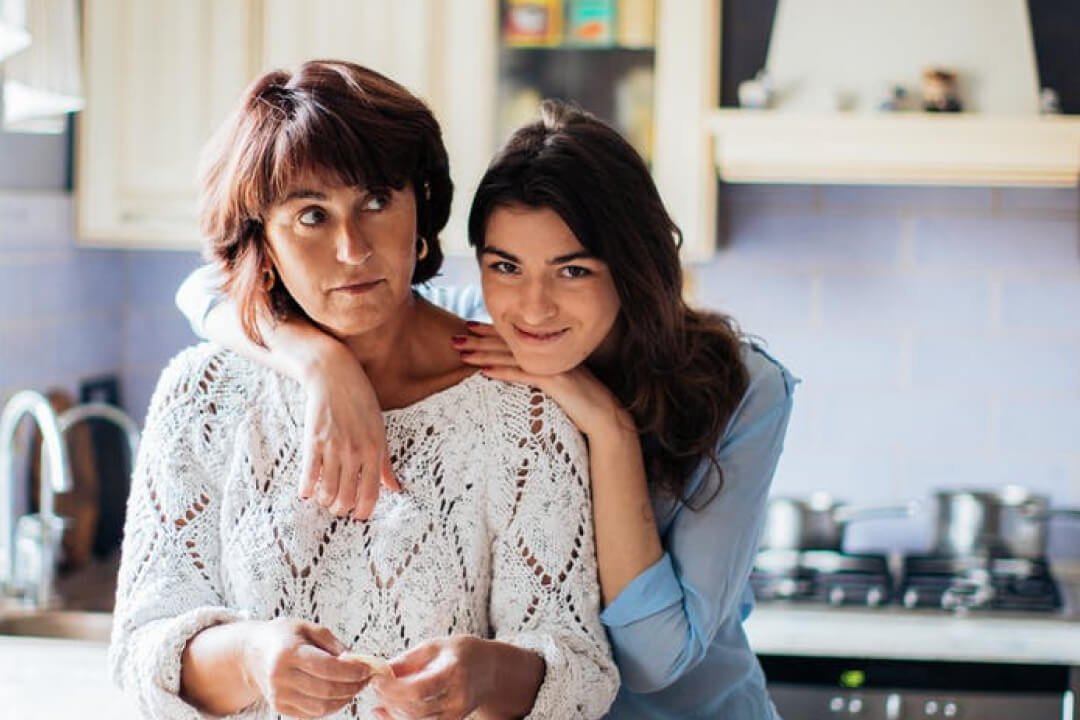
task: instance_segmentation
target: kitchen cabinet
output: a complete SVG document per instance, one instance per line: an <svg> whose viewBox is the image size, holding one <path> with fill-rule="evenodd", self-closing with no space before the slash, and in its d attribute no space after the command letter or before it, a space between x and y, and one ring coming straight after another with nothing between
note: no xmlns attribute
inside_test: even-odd
<svg viewBox="0 0 1080 720"><path fill-rule="evenodd" d="M764 111L737 109L736 86L765 65L777 7L777 0L729 0L724 4L725 20L741 29L725 43L723 105L709 113L708 123L715 136L715 169L725 182L964 185L985 186L1072 187L1080 186L1080 118L1074 115L1050 116L977 113ZM1041 83L1061 90L1063 108L1072 113L1078 105L1076 84L1072 79L1077 52L1074 40L1080 17L1072 0L1042 0L1028 3ZM869 30L853 38L853 42L890 44L891 38L882 38ZM792 90L780 83L780 95ZM837 45L850 50L848 42Z"/></svg>
<svg viewBox="0 0 1080 720"><path fill-rule="evenodd" d="M657 0L653 67L651 169L658 188L674 218L684 233L683 258L689 260L709 257L715 245L715 184L711 163L711 139L705 123L706 112L717 103L720 15L720 0ZM513 51L500 50L499 9L496 1L452 0L444 4L447 33L442 39L448 49L441 85L450 90L435 103L450 151L457 195L448 235L454 248L464 241L468 203L498 141L499 98L507 93L498 86L507 69L499 66ZM532 54L565 52L565 48L527 50ZM608 51L597 49L577 52L602 54ZM578 98L587 108L590 98Z"/></svg>
<svg viewBox="0 0 1080 720"><path fill-rule="evenodd" d="M468 253L465 230L470 197L498 144L500 65L500 0L314 0L300 4L292 0L87 0L84 11L87 105L79 124L77 185L78 235L83 244L130 247L195 249L200 245L195 215L197 158L201 147L224 118L246 84L262 70L318 57L339 57L363 63L397 79L427 101L442 124L456 189L453 213L443 241L448 252ZM656 0L651 166L656 182L685 238L684 257L696 260L710 255L715 240L715 193L706 110L716 105L720 0Z"/></svg>
<svg viewBox="0 0 1080 720"><path fill-rule="evenodd" d="M771 183L912 184L982 186L1074 187L1080 184L1080 118L1073 116L996 116L971 113L934 113L820 114L730 109L712 111L707 122L715 134L715 164L720 178L726 182Z"/></svg>
<svg viewBox="0 0 1080 720"><path fill-rule="evenodd" d="M256 0L149 2L145 0L86 0L83 6L86 109L79 117L77 148L77 233L81 242L87 245L196 248L199 244L195 218L197 159L202 146L225 116L257 68L249 37L260 12Z"/></svg>

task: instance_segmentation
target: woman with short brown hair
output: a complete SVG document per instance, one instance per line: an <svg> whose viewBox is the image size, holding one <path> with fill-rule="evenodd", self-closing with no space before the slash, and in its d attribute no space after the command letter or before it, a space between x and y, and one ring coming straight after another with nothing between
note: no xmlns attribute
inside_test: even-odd
<svg viewBox="0 0 1080 720"><path fill-rule="evenodd" d="M399 716L461 718L477 710L482 716L599 717L609 705L619 682L598 617L599 601L585 443L564 414L540 392L487 379L462 362L450 339L465 332L465 322L417 297L411 286L439 268L438 234L446 220L452 192L438 125L421 101L383 76L347 62L315 61L292 73L273 71L256 80L208 152L201 214L209 255L217 261L227 296L242 308L242 331L253 348L262 343L260 325L293 319L312 324L354 355L383 409L396 492L362 499L372 510L366 519L341 518L297 496L305 399L303 386L215 345L184 350L163 373L153 399L131 489L110 656L114 679L137 698L145 716L166 718L243 713L245 717L358 717L387 705ZM335 483L339 469L326 464L319 475Z"/></svg>

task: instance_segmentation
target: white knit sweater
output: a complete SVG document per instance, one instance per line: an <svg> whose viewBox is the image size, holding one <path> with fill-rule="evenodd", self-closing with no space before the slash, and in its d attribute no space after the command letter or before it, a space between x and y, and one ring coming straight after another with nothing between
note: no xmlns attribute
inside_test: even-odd
<svg viewBox="0 0 1080 720"><path fill-rule="evenodd" d="M136 699L146 718L197 718L201 715L178 697L181 652L191 636L210 625L242 618L265 619L286 616L320 623L356 651L390 657L426 639L460 633L496 638L543 654L547 672L530 718L594 718L604 714L617 691L618 677L601 623L584 440L554 403L537 391L473 376L414 405L385 413L393 466L406 492L382 494L368 522L338 519L297 493L304 396L300 385L208 343L183 351L163 373L153 399L131 486L110 658L114 680ZM369 688L333 718L368 717L375 698ZM263 702L240 714L246 718L269 718L276 715Z"/></svg>

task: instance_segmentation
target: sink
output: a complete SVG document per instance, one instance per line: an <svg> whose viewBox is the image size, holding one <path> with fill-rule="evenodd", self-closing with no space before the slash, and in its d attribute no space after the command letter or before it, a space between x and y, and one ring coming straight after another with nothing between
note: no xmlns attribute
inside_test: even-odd
<svg viewBox="0 0 1080 720"><path fill-rule="evenodd" d="M10 636L58 638L108 643L111 635L112 617L111 613L54 610L56 611L17 611L0 615L0 636Z"/></svg>

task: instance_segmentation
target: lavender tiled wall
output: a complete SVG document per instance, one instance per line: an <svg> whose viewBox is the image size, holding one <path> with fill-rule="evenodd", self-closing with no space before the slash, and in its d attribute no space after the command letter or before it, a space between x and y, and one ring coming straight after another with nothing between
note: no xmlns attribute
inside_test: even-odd
<svg viewBox="0 0 1080 720"><path fill-rule="evenodd" d="M727 242L712 261L693 268L698 304L733 313L747 331L756 335L803 380L774 491L799 496L820 488L855 503L895 503L943 486L996 486L1015 481L1050 494L1058 504L1080 505L1080 263L1077 192L1048 190L740 186L725 188L722 205ZM69 199L65 194L8 194L0 196L0 326L5 333L0 359L0 398L16 387L75 386L80 378L104 372L120 372L127 408L141 421L156 379L167 359L195 339L171 303L177 282L199 261L196 252L108 251L75 248ZM850 548L924 546L929 536L925 520L894 520L852 526ZM1080 529L1060 522L1051 533L1053 555L1080 558ZM477 276L472 258L449 258L441 282L474 282Z"/></svg>
<svg viewBox="0 0 1080 720"><path fill-rule="evenodd" d="M126 279L121 252L81 249L74 247L70 197L61 193L11 193L0 195L0 332L3 338L0 353L0 396L6 397L12 390L24 387L46 388L59 387L76 393L78 380L118 370L124 341L123 323L119 319L126 304Z"/></svg>
<svg viewBox="0 0 1080 720"><path fill-rule="evenodd" d="M1051 494L1057 504L1080 505L1080 240L1077 191L952 188L760 187L725 187L722 205L727 242L713 260L695 268L698 303L733 314L748 332L763 336L772 352L803 378L783 458L775 478L774 493L800 496L821 489L857 504L889 503L926 494L937 487L986 486L1020 483ZM849 547L925 547L930 532L924 518L851 526ZM1061 522L1052 527L1052 554L1080 558L1080 528Z"/></svg>
<svg viewBox="0 0 1080 720"><path fill-rule="evenodd" d="M139 421L143 420L153 386L167 358L195 339L172 305L172 294L180 279L198 263L197 253L81 249L75 243L71 196L58 192L0 192L0 330L4 339L0 355L0 401L19 388L64 389L77 396L79 382L106 374L119 375L125 408Z"/></svg>

